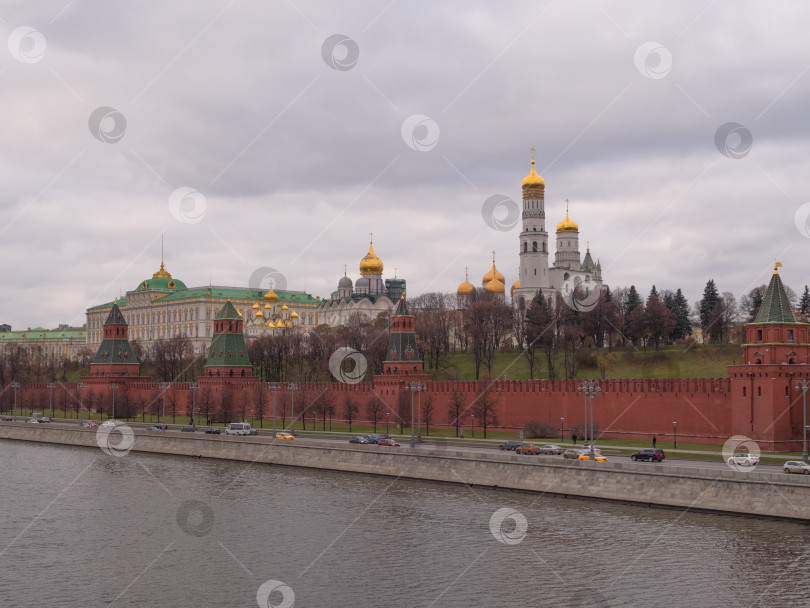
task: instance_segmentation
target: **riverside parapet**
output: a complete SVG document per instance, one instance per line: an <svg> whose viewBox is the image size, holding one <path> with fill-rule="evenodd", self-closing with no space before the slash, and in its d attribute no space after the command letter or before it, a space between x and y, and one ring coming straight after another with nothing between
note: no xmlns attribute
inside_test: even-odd
<svg viewBox="0 0 810 608"><path fill-rule="evenodd" d="M296 442L259 437L237 437L194 434L169 434L158 431L136 431L132 451L369 474L578 497L593 498L684 509L733 513L745 515L810 520L810 478L803 476L785 476L773 473L745 472L647 464L533 459L510 453L476 453L448 448L384 448L340 442ZM9 423L0 425L0 439L99 448L96 430L75 427Z"/></svg>

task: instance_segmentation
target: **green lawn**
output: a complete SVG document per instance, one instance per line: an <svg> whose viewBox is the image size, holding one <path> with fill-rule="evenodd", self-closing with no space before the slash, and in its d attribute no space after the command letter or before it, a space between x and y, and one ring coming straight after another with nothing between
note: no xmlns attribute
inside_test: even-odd
<svg viewBox="0 0 810 608"><path fill-rule="evenodd" d="M690 348L675 346L662 347L658 352L651 348L646 350L629 347L614 348L610 353L605 349L579 349L576 354L577 364L576 378L598 378L603 376L597 362L598 357L607 358L605 377L611 379L654 378L719 378L728 377L727 366L741 363L741 349L739 345L701 345ZM493 378L518 379L530 379L527 359L521 352L501 351L496 354L491 374ZM447 356L443 368L434 373L435 379L450 379L469 380L475 377L474 359L470 353L457 353ZM543 353L538 353L534 379L547 379L547 370ZM562 356L558 356L558 377L564 377ZM482 365L482 375L487 372Z"/></svg>

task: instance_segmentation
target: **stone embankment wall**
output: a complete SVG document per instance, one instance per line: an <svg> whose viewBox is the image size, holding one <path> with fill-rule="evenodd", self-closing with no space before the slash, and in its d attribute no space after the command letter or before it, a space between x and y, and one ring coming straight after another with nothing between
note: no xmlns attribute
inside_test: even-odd
<svg viewBox="0 0 810 608"><path fill-rule="evenodd" d="M312 442L189 434L185 435L137 430L134 437L133 451L360 473L580 497L586 497L662 506L772 517L810 520L810 477L765 473L702 469L641 463L604 463L520 456L513 453L479 453L443 448L387 448L346 444L342 442ZM28 441L99 448L97 430L21 423L1 423L0 439ZM114 444L119 436L115 432L111 439Z"/></svg>

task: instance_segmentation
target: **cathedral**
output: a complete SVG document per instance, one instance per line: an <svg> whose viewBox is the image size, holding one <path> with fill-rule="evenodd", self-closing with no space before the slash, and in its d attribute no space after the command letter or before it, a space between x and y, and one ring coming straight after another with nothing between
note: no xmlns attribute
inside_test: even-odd
<svg viewBox="0 0 810 608"><path fill-rule="evenodd" d="M545 228L545 180L535 172L535 162L533 153L530 172L522 181L523 201L522 230L519 236L519 275L510 290L513 305L523 310L540 290L547 297L553 297L559 292L564 298L573 298L575 290L578 297L599 293L603 286L600 262L595 263L587 246L585 256L581 257L578 225L570 219L567 199L565 219L557 224L554 263L549 268L549 257L548 234ZM487 291L501 297L505 295L505 276L496 269L494 251L492 267L482 278L482 287ZM467 276L457 290L457 295L462 306L476 289Z"/></svg>

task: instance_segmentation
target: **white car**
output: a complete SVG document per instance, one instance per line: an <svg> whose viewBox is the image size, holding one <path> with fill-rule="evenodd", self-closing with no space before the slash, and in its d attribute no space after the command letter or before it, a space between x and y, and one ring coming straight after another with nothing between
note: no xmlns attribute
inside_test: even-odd
<svg viewBox="0 0 810 608"><path fill-rule="evenodd" d="M103 422L98 426L102 427L106 427L113 428L119 424L116 420L115 420L110 419Z"/></svg>
<svg viewBox="0 0 810 608"><path fill-rule="evenodd" d="M27 423L39 423L39 421L35 418L31 417L26 420Z"/></svg>
<svg viewBox="0 0 810 608"><path fill-rule="evenodd" d="M242 436L251 434L251 427L249 423L230 423L225 432L226 435L238 435Z"/></svg>
<svg viewBox="0 0 810 608"><path fill-rule="evenodd" d="M731 465L756 466L759 462L760 458L756 455L748 453L741 453L739 454L735 454L730 458L728 460L728 464Z"/></svg>
<svg viewBox="0 0 810 608"><path fill-rule="evenodd" d="M810 474L810 464L805 463L801 461L788 461L783 464L783 468L784 472L788 474L793 473L805 474L806 475Z"/></svg>

